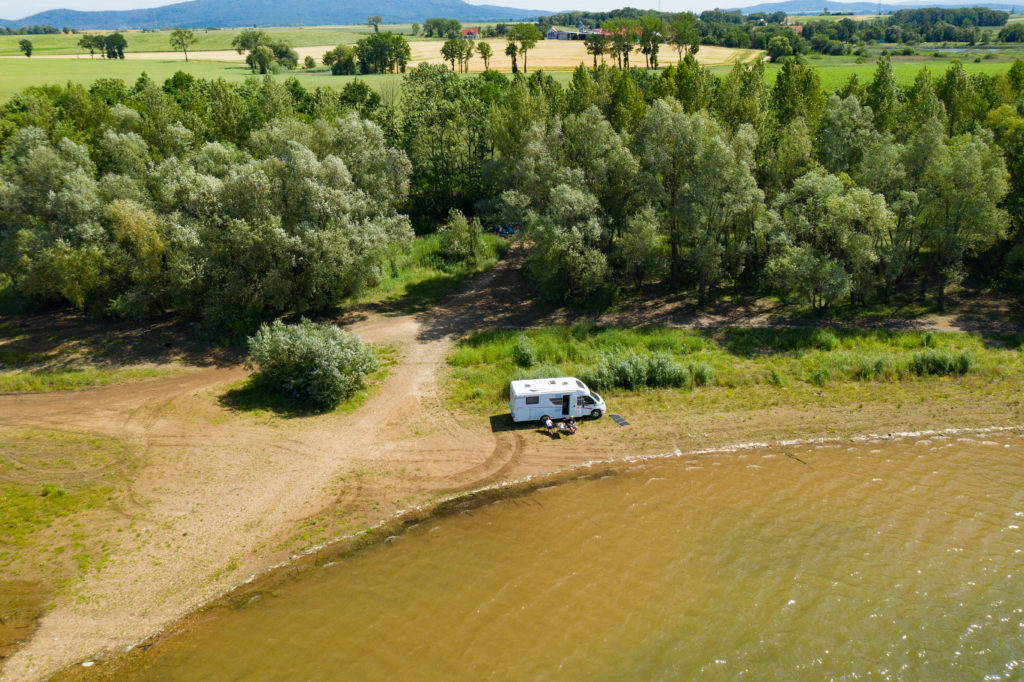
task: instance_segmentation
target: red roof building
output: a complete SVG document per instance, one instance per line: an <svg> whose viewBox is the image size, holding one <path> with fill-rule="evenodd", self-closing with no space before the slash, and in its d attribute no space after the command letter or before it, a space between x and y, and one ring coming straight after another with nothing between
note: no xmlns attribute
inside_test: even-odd
<svg viewBox="0 0 1024 682"><path fill-rule="evenodd" d="M467 28L462 30L462 39L478 39L480 34L480 29L475 27L473 28Z"/></svg>

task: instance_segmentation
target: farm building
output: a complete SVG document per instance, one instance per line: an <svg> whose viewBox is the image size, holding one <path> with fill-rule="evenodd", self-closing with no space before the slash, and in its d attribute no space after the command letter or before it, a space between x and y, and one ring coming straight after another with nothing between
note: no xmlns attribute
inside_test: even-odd
<svg viewBox="0 0 1024 682"><path fill-rule="evenodd" d="M545 38L549 40L584 40L589 31L572 28L552 26L545 34Z"/></svg>
<svg viewBox="0 0 1024 682"><path fill-rule="evenodd" d="M476 27L471 28L467 28L463 29L461 35L462 39L474 40L480 38L480 29Z"/></svg>

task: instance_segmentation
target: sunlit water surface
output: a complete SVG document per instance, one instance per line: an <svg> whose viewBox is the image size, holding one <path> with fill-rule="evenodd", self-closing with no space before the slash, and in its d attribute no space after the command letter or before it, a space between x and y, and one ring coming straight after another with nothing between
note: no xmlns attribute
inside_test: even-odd
<svg viewBox="0 0 1024 682"><path fill-rule="evenodd" d="M521 679L776 678L1021 679L1024 654L1024 440L1017 434L990 434L772 448L623 465L618 475L577 481L418 526L397 539L309 573L242 609L215 611L187 632L160 641L134 664L131 674L144 679Z"/></svg>

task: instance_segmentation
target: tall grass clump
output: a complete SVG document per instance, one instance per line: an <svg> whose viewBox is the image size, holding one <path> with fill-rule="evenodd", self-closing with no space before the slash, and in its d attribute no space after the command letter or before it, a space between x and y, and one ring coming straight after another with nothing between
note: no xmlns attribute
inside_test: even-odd
<svg viewBox="0 0 1024 682"><path fill-rule="evenodd" d="M512 351L513 360L515 364L521 367L528 368L534 366L537 362L537 349L535 344L524 334L520 334Z"/></svg>
<svg viewBox="0 0 1024 682"><path fill-rule="evenodd" d="M860 356L855 360L852 374L854 378L867 381L879 379L889 379L898 378L900 374L899 367L892 357L882 355Z"/></svg>
<svg viewBox="0 0 1024 682"><path fill-rule="evenodd" d="M69 391L171 375L177 370L169 368L84 368L82 369L50 369L31 371L0 372L0 393Z"/></svg>
<svg viewBox="0 0 1024 682"><path fill-rule="evenodd" d="M645 387L654 388L675 388L688 386L692 379L692 373L690 369L673 359L669 353L641 354L632 351L604 356L594 365L580 368L577 373L580 379L592 388L604 390L614 388L637 390Z"/></svg>
<svg viewBox="0 0 1024 682"><path fill-rule="evenodd" d="M811 334L806 343L806 347L819 350L828 351L834 350L840 346L840 342L837 336L832 332L827 330L815 329Z"/></svg>
<svg viewBox="0 0 1024 682"><path fill-rule="evenodd" d="M304 319L299 324L287 325L278 320L270 324L263 324L248 342L252 363L259 368L255 378L257 385L273 393L288 395L318 409L325 410L332 409L364 387L365 377L379 367L371 348L356 335L329 324L317 324Z"/></svg>
<svg viewBox="0 0 1024 682"><path fill-rule="evenodd" d="M715 376L715 370L711 365L703 361L697 361L689 363L689 372L692 377L694 386L705 386L713 383Z"/></svg>
<svg viewBox="0 0 1024 682"><path fill-rule="evenodd" d="M681 387L689 384L691 380L691 373L689 369L680 363L676 362L669 353L656 353L647 358L647 386L654 388Z"/></svg>
<svg viewBox="0 0 1024 682"><path fill-rule="evenodd" d="M968 373L975 365L974 355L968 351L952 351L944 349L929 349L914 354L910 362L910 369L919 376L935 376L962 375Z"/></svg>
<svg viewBox="0 0 1024 682"><path fill-rule="evenodd" d="M610 357L606 360L609 375L612 386L633 390L643 387L647 384L647 370L648 362L647 358L634 352L630 351L624 354Z"/></svg>

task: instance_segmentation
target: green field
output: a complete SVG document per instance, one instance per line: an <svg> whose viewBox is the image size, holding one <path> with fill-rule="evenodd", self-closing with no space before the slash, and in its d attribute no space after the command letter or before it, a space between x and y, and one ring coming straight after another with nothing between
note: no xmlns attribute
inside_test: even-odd
<svg viewBox="0 0 1024 682"><path fill-rule="evenodd" d="M901 85L910 85L921 68L927 68L935 75L942 74L955 60L959 58L968 74L979 74L994 75L1006 72L1012 63L1012 58L1002 57L974 62L975 54L955 53L944 53L944 56L937 58L930 55L903 57L897 56L892 58L894 76ZM811 55L807 60L818 72L824 89L828 92L834 91L846 84L852 74L856 74L861 84L869 82L876 68L876 59L866 59L861 63L857 64L857 58L852 56L834 57ZM781 66L776 64L768 64L766 71L769 82L774 82L774 78ZM723 74L727 69L719 67L716 71Z"/></svg>
<svg viewBox="0 0 1024 682"><path fill-rule="evenodd" d="M160 83L181 69L200 78L224 78L230 81L239 81L252 74L245 65L226 62L195 61L187 63L181 61L131 60L102 60L24 59L24 60L2 60L3 75L0 79L0 100L6 100L26 87L38 85L74 83L87 86L99 78L118 78L132 83L144 72Z"/></svg>
<svg viewBox="0 0 1024 682"><path fill-rule="evenodd" d="M316 27L270 28L263 29L276 40L283 40L296 47L354 43L372 31L369 26L341 26L337 27ZM0 55L21 55L18 43L27 37L33 44L34 55L83 54L77 44L81 36L71 34L25 36L19 35L0 36ZM128 44L127 52L150 52L173 51L169 41L170 31L124 31ZM216 50L232 50L231 42L241 29L196 29L195 34L199 40L189 51ZM411 24L398 24L380 27L384 30L406 34L408 40L421 40L422 36L411 36Z"/></svg>
<svg viewBox="0 0 1024 682"><path fill-rule="evenodd" d="M135 60L2 59L3 74L0 78L0 102L5 101L24 88L37 85L74 83L87 86L99 78L117 78L133 83L143 72L158 82L162 82L180 70L201 78L221 78L236 82L252 76L251 71L243 64L217 61ZM996 58L973 62L974 54L946 53L940 59L929 55L893 58L893 67L897 80L904 85L911 84L919 69L927 67L935 76L941 73L958 57L968 73L1000 74L1006 71L1012 63L1012 53L1002 53ZM833 91L843 86L852 74L856 74L862 84L870 80L875 69L875 59L869 58L858 64L856 57L828 57L812 55L807 61L819 71L825 91ZM294 76L307 88L325 86L340 89L353 80L362 80L379 92L385 83L401 83L402 75L333 76L323 71L300 71L286 71L271 77L280 80ZM568 85L572 75L569 70L550 73L559 84ZM766 69L769 82L773 82L780 65L768 64ZM730 70L730 66L714 66L709 69L717 75L724 75Z"/></svg>
<svg viewBox="0 0 1024 682"><path fill-rule="evenodd" d="M862 382L889 383L936 381L937 377L969 375L997 382L1024 376L1020 336L988 337L962 333L802 329L757 329L687 330L683 329L600 327L585 323L525 331L495 330L480 332L461 340L448 359L452 372L448 387L453 403L477 413L492 413L506 403L509 379L575 375L594 389L613 395L656 388L671 396L706 388L828 386L832 393Z"/></svg>
<svg viewBox="0 0 1024 682"><path fill-rule="evenodd" d="M132 84L143 72L157 82L162 82L178 71L184 71L199 78L212 79L221 78L235 83L254 76L245 64L214 61L146 60L109 60L27 59L22 60L2 59L0 63L4 73L0 77L0 102L6 101L25 88L40 85L73 83L87 86L100 78L117 78ZM333 76L325 71L307 71L300 69L293 71L285 71L272 77L278 80L295 77L307 88L326 86L340 90L352 80L362 80L379 92L385 83L401 83L402 75ZM571 72L554 72L553 77L564 86L571 78Z"/></svg>

